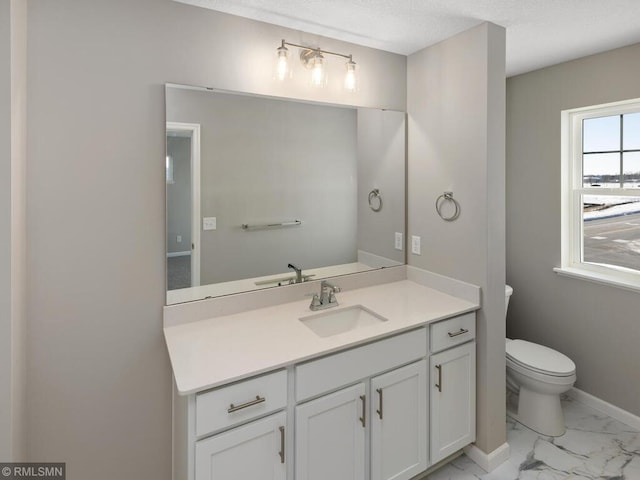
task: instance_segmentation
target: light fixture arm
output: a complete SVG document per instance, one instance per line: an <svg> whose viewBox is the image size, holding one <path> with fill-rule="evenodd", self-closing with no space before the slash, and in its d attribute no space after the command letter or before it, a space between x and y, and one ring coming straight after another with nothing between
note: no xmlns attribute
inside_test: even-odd
<svg viewBox="0 0 640 480"><path fill-rule="evenodd" d="M352 62L352 55L350 54L348 55L329 51L318 48L315 48L298 44L287 42L283 38L282 43L282 47L289 46L299 48L304 51L308 51L313 53L317 53L331 55L340 57L348 59Z"/></svg>

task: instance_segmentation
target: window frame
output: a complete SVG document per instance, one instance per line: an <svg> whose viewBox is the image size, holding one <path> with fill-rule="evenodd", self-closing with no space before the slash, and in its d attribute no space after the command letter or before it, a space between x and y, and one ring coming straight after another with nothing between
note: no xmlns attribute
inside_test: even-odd
<svg viewBox="0 0 640 480"><path fill-rule="evenodd" d="M619 188L585 187L583 176L583 121L587 119L634 113L640 113L640 99L624 101L561 111L561 266L553 269L559 274L633 290L640 291L640 271L619 266L583 262L583 210L582 195L607 195L640 197L640 189L625 188L622 182Z"/></svg>

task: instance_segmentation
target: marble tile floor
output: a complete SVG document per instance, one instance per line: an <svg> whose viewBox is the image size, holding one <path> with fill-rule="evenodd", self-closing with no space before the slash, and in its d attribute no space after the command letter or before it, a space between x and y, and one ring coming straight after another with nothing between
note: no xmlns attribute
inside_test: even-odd
<svg viewBox="0 0 640 480"><path fill-rule="evenodd" d="M428 480L594 480L640 480L640 432L587 406L565 397L563 403L567 431L563 436L554 438L541 435L508 418L507 423L507 438L511 451L511 458L491 473L486 473L466 456L462 455L449 464L428 476Z"/></svg>

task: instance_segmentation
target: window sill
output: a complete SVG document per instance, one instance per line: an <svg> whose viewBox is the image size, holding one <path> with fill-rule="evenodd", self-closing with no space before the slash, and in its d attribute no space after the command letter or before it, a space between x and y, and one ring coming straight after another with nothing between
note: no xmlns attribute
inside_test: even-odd
<svg viewBox="0 0 640 480"><path fill-rule="evenodd" d="M616 287L636 292L640 292L640 278L634 279L621 278L617 275L590 271L572 267L557 267L552 269L559 275L591 282L604 285Z"/></svg>

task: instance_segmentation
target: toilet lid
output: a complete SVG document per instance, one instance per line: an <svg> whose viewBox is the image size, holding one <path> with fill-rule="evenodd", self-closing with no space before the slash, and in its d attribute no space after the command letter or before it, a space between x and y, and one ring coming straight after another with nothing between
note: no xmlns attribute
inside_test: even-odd
<svg viewBox="0 0 640 480"><path fill-rule="evenodd" d="M540 345L522 340L513 340L506 343L506 354L509 359L519 364L528 369L549 375L558 376L568 376L575 373L575 365L573 361L565 355L550 348Z"/></svg>

